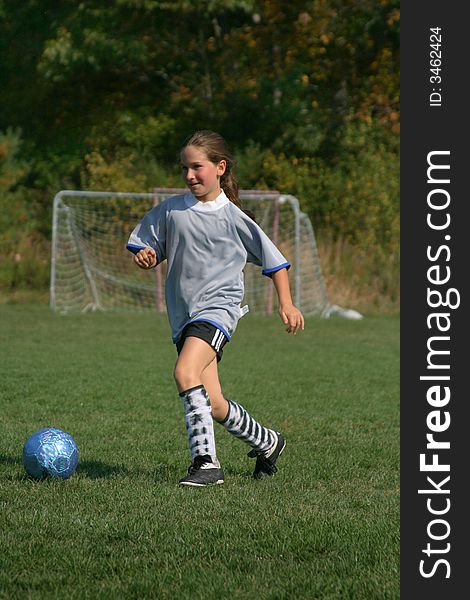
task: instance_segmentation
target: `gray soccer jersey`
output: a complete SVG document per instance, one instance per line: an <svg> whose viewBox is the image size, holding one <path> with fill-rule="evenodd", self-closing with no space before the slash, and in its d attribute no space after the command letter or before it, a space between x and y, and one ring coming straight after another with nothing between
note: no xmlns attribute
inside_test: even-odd
<svg viewBox="0 0 470 600"><path fill-rule="evenodd" d="M172 330L173 342L178 342L184 328L189 322L200 321L210 322L223 332L229 341L241 316L241 304L244 293L243 269L248 261L262 267L262 273L268 276L280 269L290 267L289 263L258 225L228 199L223 191L214 201L202 202L189 193L168 198L145 215L130 236L127 247L134 254L144 247L152 247L156 252L159 263L168 260L165 292L168 316Z"/></svg>

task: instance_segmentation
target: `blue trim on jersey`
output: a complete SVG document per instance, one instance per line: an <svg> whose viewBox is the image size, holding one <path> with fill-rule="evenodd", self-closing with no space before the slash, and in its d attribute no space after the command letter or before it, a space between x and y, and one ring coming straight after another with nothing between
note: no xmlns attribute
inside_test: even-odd
<svg viewBox="0 0 470 600"><path fill-rule="evenodd" d="M145 246L139 246L131 244L127 244L126 247L126 249L136 255L139 251L147 247Z"/></svg>
<svg viewBox="0 0 470 600"><path fill-rule="evenodd" d="M286 268L287 270L291 267L290 263L286 262L276 267L270 269L266 269L262 270L262 274L266 276L268 276L272 275L272 273L276 272L282 269L282 268Z"/></svg>
<svg viewBox="0 0 470 600"><path fill-rule="evenodd" d="M211 324L221 331L226 337L228 342L229 340L230 342L230 336L226 330L221 326L217 323L209 319L206 319L202 318L200 319L196 319L188 321L183 328L183 329L189 325L189 324L197 322L207 322Z"/></svg>

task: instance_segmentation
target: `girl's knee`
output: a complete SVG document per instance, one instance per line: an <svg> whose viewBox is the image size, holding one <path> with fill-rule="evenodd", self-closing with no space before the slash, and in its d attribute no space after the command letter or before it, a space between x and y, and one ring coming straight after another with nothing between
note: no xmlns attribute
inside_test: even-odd
<svg viewBox="0 0 470 600"><path fill-rule="evenodd" d="M183 391L190 388L200 384L200 374L195 371L190 365L187 365L178 361L175 366L173 373L174 378L177 385L180 391Z"/></svg>

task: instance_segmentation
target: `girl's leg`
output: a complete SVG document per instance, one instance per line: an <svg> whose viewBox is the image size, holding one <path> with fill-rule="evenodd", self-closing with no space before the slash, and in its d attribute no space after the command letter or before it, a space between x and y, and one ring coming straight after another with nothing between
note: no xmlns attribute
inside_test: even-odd
<svg viewBox="0 0 470 600"><path fill-rule="evenodd" d="M174 376L185 410L185 418L192 463L187 476L180 480L180 483L186 485L201 486L213 483L223 483L224 478L222 470L216 456L215 442L210 400L201 378L203 372L216 356L215 350L205 341L195 337L191 336L186 338L182 349L175 366Z"/></svg>
<svg viewBox="0 0 470 600"><path fill-rule="evenodd" d="M180 393L188 389L202 384L201 376L204 371L216 357L216 352L207 342L197 337L191 336L187 337L177 360L174 371L174 376L178 390Z"/></svg>
<svg viewBox="0 0 470 600"><path fill-rule="evenodd" d="M212 362L206 367L201 376L202 383L209 394L212 406L212 414L213 418L226 428L230 433L248 444L255 451L256 455L267 453L278 445L281 447L278 456L283 448L285 443L281 436L281 442L278 444L279 434L265 427L259 423L239 404L231 400L226 400L223 395L218 375L218 371L216 357Z"/></svg>
<svg viewBox="0 0 470 600"><path fill-rule="evenodd" d="M215 420L219 422L223 421L228 414L229 406L228 402L223 395L219 379L218 372L217 360L215 357L202 373L201 378L203 384L208 393L211 400L212 410L212 415Z"/></svg>

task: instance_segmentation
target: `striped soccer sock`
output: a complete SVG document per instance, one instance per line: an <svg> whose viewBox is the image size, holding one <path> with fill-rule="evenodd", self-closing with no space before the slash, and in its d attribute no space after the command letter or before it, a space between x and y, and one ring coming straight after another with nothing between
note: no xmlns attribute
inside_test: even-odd
<svg viewBox="0 0 470 600"><path fill-rule="evenodd" d="M203 456L208 455L216 466L219 466L216 456L215 441L210 400L203 384L189 389L179 394L182 399L185 411L185 420L192 463L197 456Z"/></svg>
<svg viewBox="0 0 470 600"><path fill-rule="evenodd" d="M227 431L248 444L255 450L262 452L269 450L275 444L275 438L270 430L260 424L254 419L250 415L241 405L231 400L227 400L229 408L227 415L224 420L219 423L224 426Z"/></svg>

